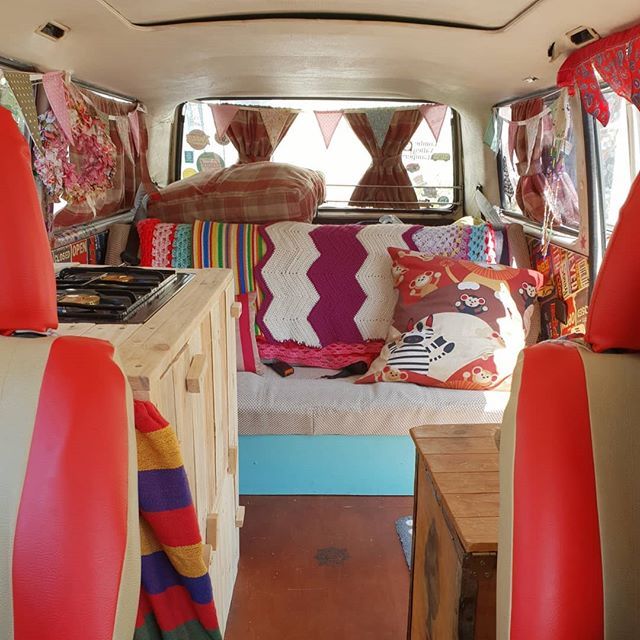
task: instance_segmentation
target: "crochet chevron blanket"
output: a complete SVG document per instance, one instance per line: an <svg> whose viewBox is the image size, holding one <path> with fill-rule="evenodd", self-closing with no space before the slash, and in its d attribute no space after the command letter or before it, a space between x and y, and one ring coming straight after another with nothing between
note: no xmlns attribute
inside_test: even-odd
<svg viewBox="0 0 640 640"><path fill-rule="evenodd" d="M256 278L264 297L256 321L268 342L292 341L312 347L322 347L335 342L354 343L385 338L392 319L396 300L388 247L416 249L412 236L421 227L406 225L315 225L300 223L282 222L263 227L262 236L266 244L266 252L256 266Z"/></svg>
<svg viewBox="0 0 640 640"><path fill-rule="evenodd" d="M150 402L135 401L135 406L142 561L142 582L134 640L221 640L210 580L202 555L202 544L196 515L177 439L173 430Z"/></svg>

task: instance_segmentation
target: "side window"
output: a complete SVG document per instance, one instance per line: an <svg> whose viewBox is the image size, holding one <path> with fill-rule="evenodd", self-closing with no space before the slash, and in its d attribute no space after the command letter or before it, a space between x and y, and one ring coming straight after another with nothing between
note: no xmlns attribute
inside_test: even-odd
<svg viewBox="0 0 640 640"><path fill-rule="evenodd" d="M564 110L566 117L559 118L559 110L565 107L560 91L554 91L544 96L528 98L498 106L494 112L494 125L496 130L498 150L498 166L501 188L501 207L508 215L525 218L534 223L573 233L578 232L580 221L577 190L576 159L576 146L570 111Z"/></svg>
<svg viewBox="0 0 640 640"><path fill-rule="evenodd" d="M609 89L603 92L610 108L610 119L606 128L594 118L590 118L591 126L591 133L594 137L595 151L599 155L595 164L596 172L592 179L598 180L600 186L602 213L605 230L609 236L617 220L620 208L624 203L632 182L640 170L640 111L632 104Z"/></svg>

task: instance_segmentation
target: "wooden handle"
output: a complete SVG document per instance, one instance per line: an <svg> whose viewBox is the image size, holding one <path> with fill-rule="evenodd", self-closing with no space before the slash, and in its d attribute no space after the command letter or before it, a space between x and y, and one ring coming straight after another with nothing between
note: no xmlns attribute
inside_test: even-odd
<svg viewBox="0 0 640 640"><path fill-rule="evenodd" d="M201 393L206 364L206 357L202 354L195 354L192 359L186 376L186 388L188 393Z"/></svg>
<svg viewBox="0 0 640 640"><path fill-rule="evenodd" d="M215 551L217 549L218 533L218 514L213 513L208 515L206 521L205 540L208 545Z"/></svg>
<svg viewBox="0 0 640 640"><path fill-rule="evenodd" d="M240 317L242 312L242 303L240 302L233 302L230 307L230 316L236 319Z"/></svg>
<svg viewBox="0 0 640 640"><path fill-rule="evenodd" d="M229 447L228 454L228 473L234 476L237 474L238 460L238 451L237 447Z"/></svg>
<svg viewBox="0 0 640 640"><path fill-rule="evenodd" d="M235 524L237 528L241 528L242 527L244 523L245 513L245 506L238 506L236 512L235 520Z"/></svg>

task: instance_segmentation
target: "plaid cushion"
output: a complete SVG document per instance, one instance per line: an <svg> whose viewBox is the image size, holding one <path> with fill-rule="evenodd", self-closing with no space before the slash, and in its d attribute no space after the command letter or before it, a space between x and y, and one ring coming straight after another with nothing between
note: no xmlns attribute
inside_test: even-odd
<svg viewBox="0 0 640 640"><path fill-rule="evenodd" d="M280 221L311 221L315 215L318 205L324 201L325 195L324 177L319 172L286 164L269 162L255 162L236 165L217 171L203 172L172 184L165 189L149 196L148 215L166 222L192 222L199 219L227 222L245 222L262 223Z"/></svg>

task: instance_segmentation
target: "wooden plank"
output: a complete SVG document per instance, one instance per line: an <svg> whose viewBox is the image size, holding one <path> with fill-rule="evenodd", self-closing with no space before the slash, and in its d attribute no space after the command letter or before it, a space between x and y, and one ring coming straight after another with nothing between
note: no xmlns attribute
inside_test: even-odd
<svg viewBox="0 0 640 640"><path fill-rule="evenodd" d="M410 430L412 436L415 442L424 438L461 437L482 437L487 436L492 437L499 425L495 424L451 424L449 425L426 425L415 427Z"/></svg>
<svg viewBox="0 0 640 640"><path fill-rule="evenodd" d="M415 535L412 580L412 594L410 632L411 640L457 638L457 613L462 573L462 559L437 501L435 491L428 474L423 464L417 464L417 499L419 507L416 514L414 527Z"/></svg>
<svg viewBox="0 0 640 640"><path fill-rule="evenodd" d="M477 471L498 471L499 467L499 458L497 453L484 453L462 454L455 453L451 454L430 454L428 458L428 464L430 469L434 472L454 472Z"/></svg>
<svg viewBox="0 0 640 640"><path fill-rule="evenodd" d="M467 552L477 553L482 552L497 552L498 544L497 546L499 521L499 517L475 517L469 518L463 517L455 519L456 528L464 547Z"/></svg>
<svg viewBox="0 0 640 640"><path fill-rule="evenodd" d="M94 330L97 325L90 323L60 323L55 333L60 336L86 336Z"/></svg>
<svg viewBox="0 0 640 640"><path fill-rule="evenodd" d="M499 490L499 478L497 472L477 472L447 473L440 472L433 474L438 488L442 494L457 493L461 494L466 493L478 494L485 493L497 493Z"/></svg>
<svg viewBox="0 0 640 640"><path fill-rule="evenodd" d="M485 436L483 437L461 437L433 438L421 439L418 443L418 448L421 453L425 455L437 453L496 453L496 446L492 436Z"/></svg>
<svg viewBox="0 0 640 640"><path fill-rule="evenodd" d="M448 508L454 520L463 517L498 517L499 511L499 493L466 494L460 494L448 493L445 497Z"/></svg>

